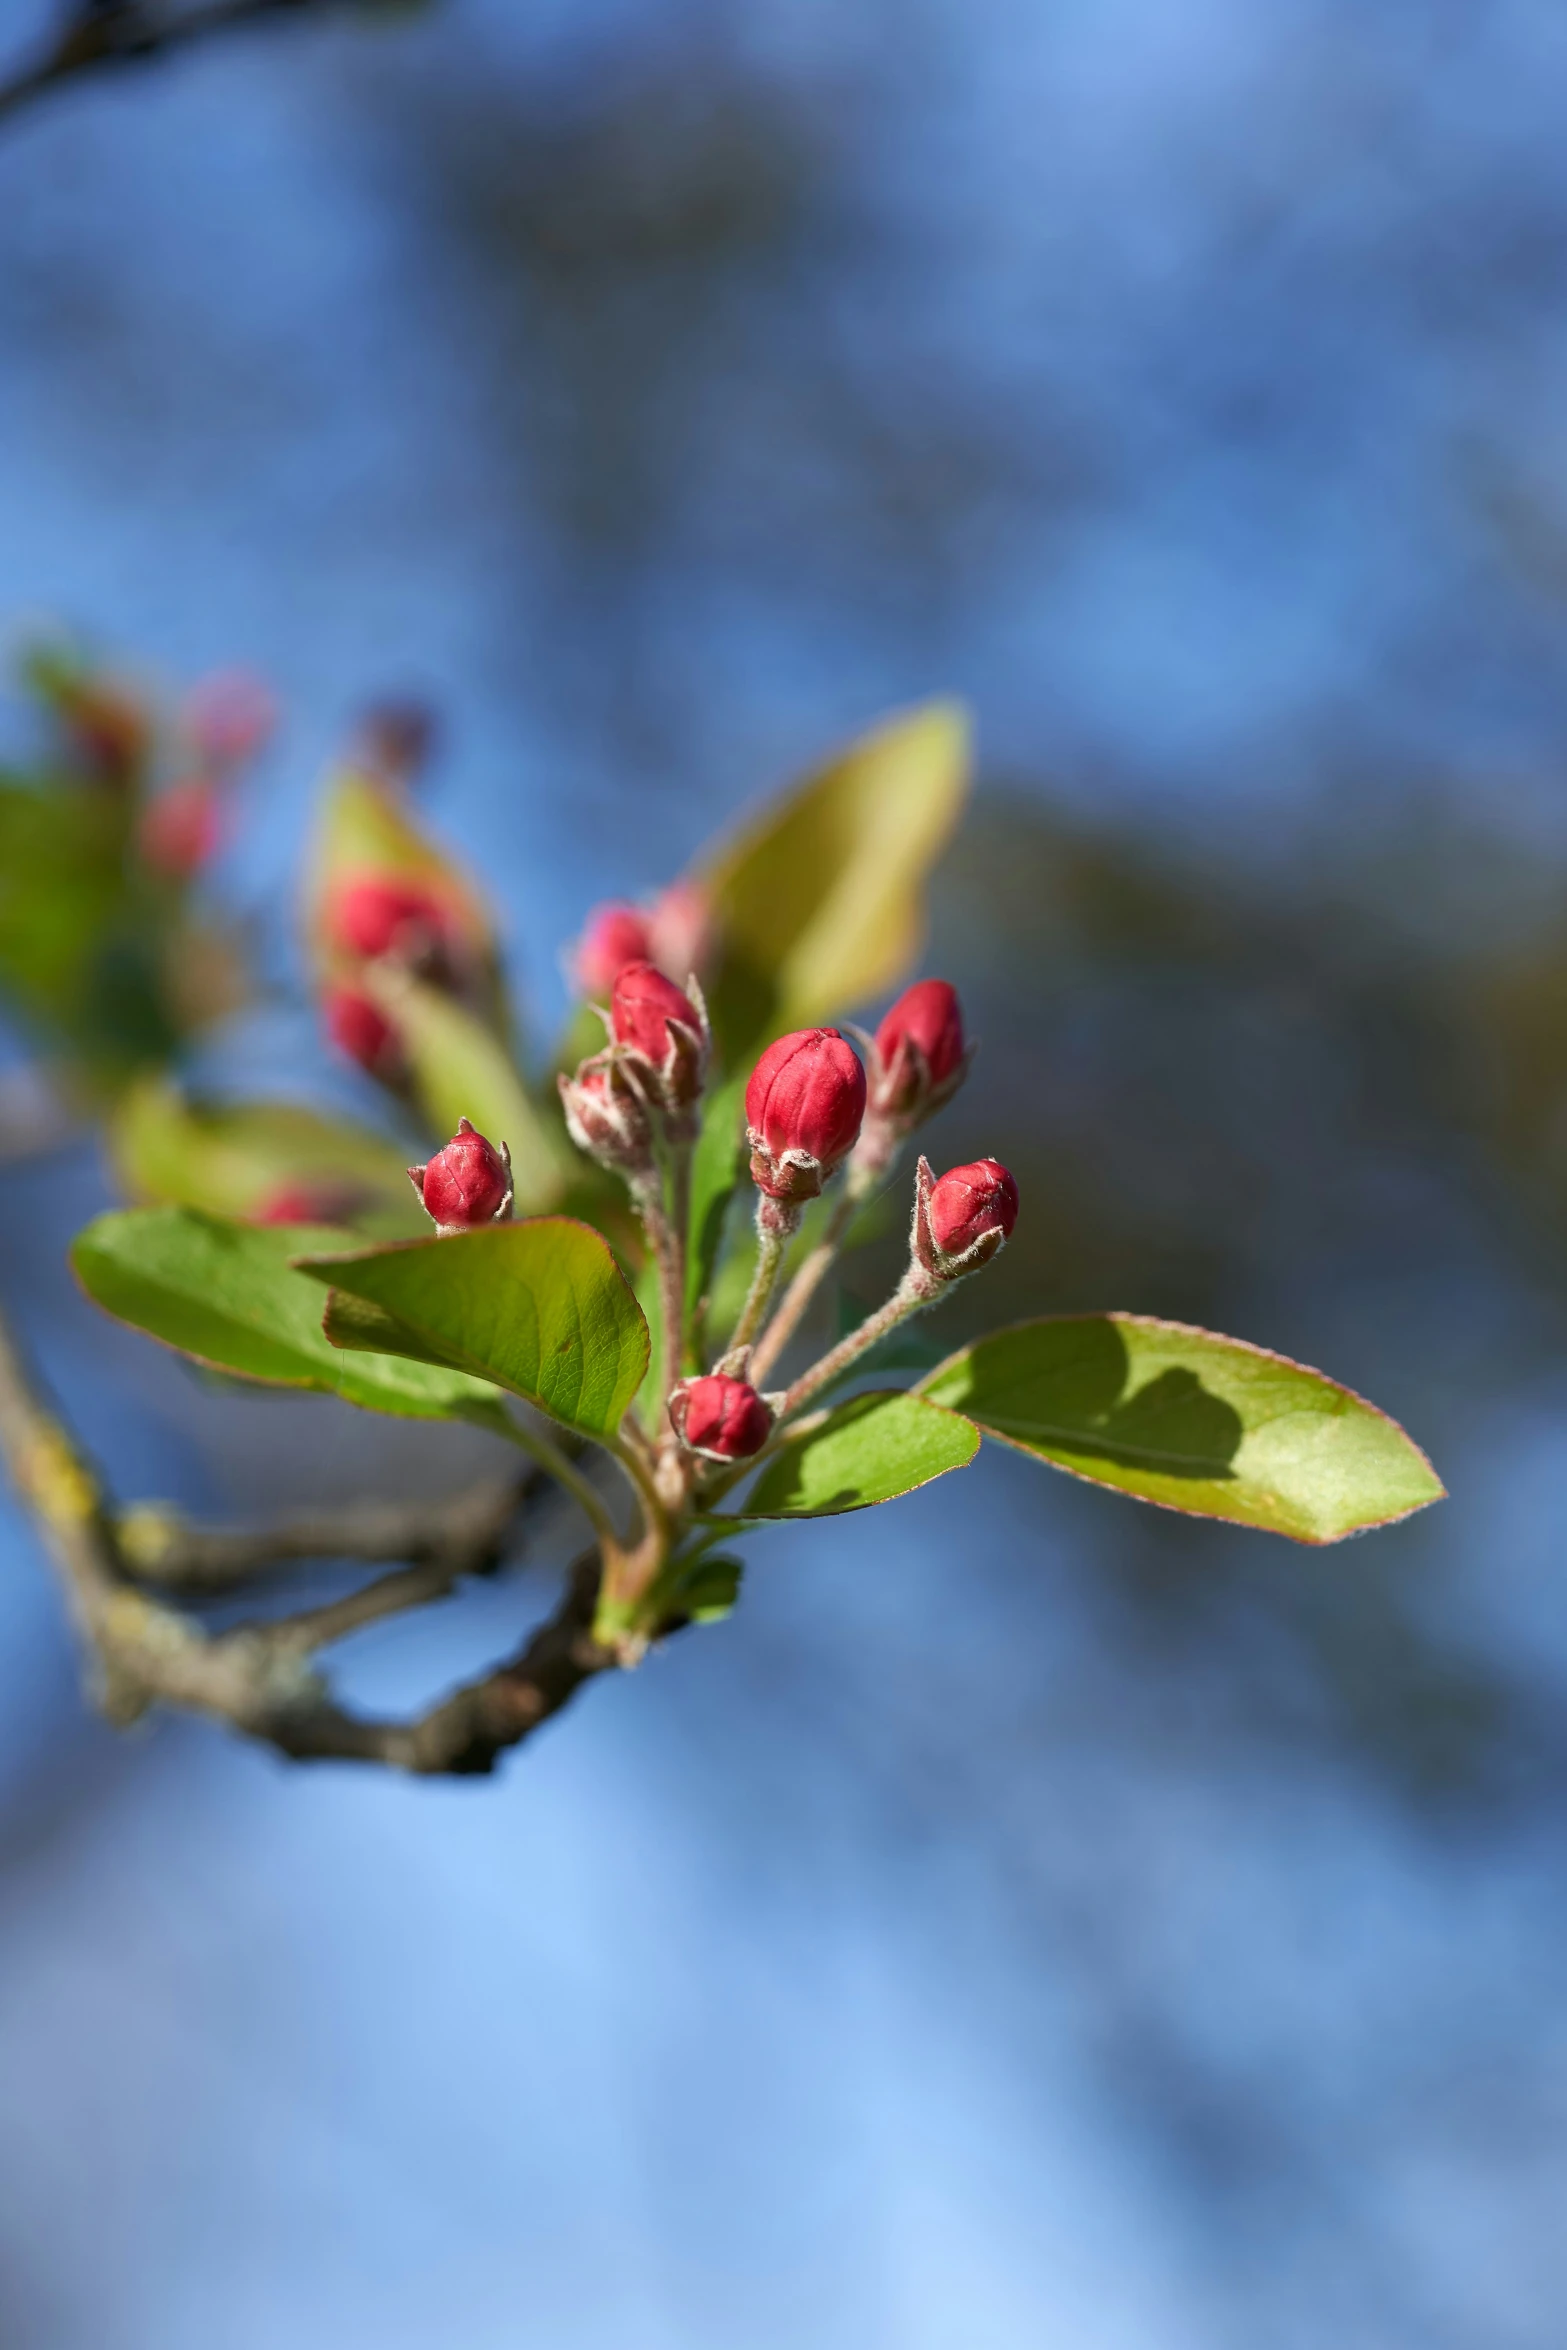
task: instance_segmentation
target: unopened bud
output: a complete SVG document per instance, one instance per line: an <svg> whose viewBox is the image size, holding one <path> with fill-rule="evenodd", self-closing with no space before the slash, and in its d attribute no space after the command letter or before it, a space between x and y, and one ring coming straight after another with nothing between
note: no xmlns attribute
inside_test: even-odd
<svg viewBox="0 0 1567 2350"><path fill-rule="evenodd" d="M704 1009L647 960L627 964L616 977L611 998L611 1032L615 1043L632 1062L656 1107L669 1111L686 1111L699 1098L706 1074L710 1038Z"/></svg>
<svg viewBox="0 0 1567 2350"><path fill-rule="evenodd" d="M108 678L91 679L74 686L63 698L63 713L82 754L105 778L122 783L133 777L147 761L152 746L153 722L147 702L133 687Z"/></svg>
<svg viewBox="0 0 1567 2350"><path fill-rule="evenodd" d="M608 997L620 972L629 964L651 958L651 918L640 907L612 901L593 909L571 955L571 965L577 984L585 995L598 1001Z"/></svg>
<svg viewBox="0 0 1567 2350"><path fill-rule="evenodd" d="M202 775L175 782L144 807L138 829L138 843L143 860L151 869L177 881L189 878L210 860L220 844L222 825L217 788L209 777Z"/></svg>
<svg viewBox="0 0 1567 2350"><path fill-rule="evenodd" d="M772 1434L773 1412L760 1393L743 1379L715 1373L688 1380L671 1393L668 1407L670 1419L683 1444L692 1451L717 1461L746 1460L761 1450Z"/></svg>
<svg viewBox="0 0 1567 2350"><path fill-rule="evenodd" d="M557 1080L568 1130L576 1146L600 1164L629 1176L645 1175L652 1167L652 1120L646 1100L619 1056L611 1052L584 1061L570 1079L562 1074Z"/></svg>
<svg viewBox="0 0 1567 2350"><path fill-rule="evenodd" d="M325 922L331 944L343 953L366 960L392 959L414 970L444 965L450 958L452 925L448 908L431 887L411 879L384 874L366 874L340 881L330 893Z"/></svg>
<svg viewBox="0 0 1567 2350"><path fill-rule="evenodd" d="M365 1202L365 1193L361 1187L327 1181L285 1184L267 1196L252 1213L249 1221L264 1226L295 1224L348 1224Z"/></svg>
<svg viewBox="0 0 1567 2350"><path fill-rule="evenodd" d="M945 980L929 979L916 982L893 1004L876 1031L869 1091L871 1114L898 1122L904 1131L942 1106L962 1082L971 1056L965 1040L961 1009L955 989Z"/></svg>
<svg viewBox="0 0 1567 2350"><path fill-rule="evenodd" d="M377 1005L357 989L340 985L327 988L323 1000L324 1023L330 1040L344 1054L382 1082L396 1086L406 1078L406 1056L395 1029Z"/></svg>
<svg viewBox="0 0 1567 2350"><path fill-rule="evenodd" d="M438 721L431 705L412 697L388 697L369 706L361 716L351 751L352 761L383 780L400 786L414 782L430 760L438 732Z"/></svg>
<svg viewBox="0 0 1567 2350"><path fill-rule="evenodd" d="M513 1191L509 1147L504 1143L497 1149L463 1117L452 1140L426 1164L407 1170L423 1205L441 1236L450 1236L509 1219L512 1207Z"/></svg>
<svg viewBox="0 0 1567 2350"><path fill-rule="evenodd" d="M198 681L186 697L181 726L194 754L205 767L229 771L254 757L275 730L277 713L274 698L262 679L249 670L237 669L216 672Z"/></svg>
<svg viewBox="0 0 1567 2350"><path fill-rule="evenodd" d="M654 903L650 920L650 942L644 953L662 970L677 981L705 970L711 941L712 913L708 894L694 882L680 879L663 890Z"/></svg>
<svg viewBox="0 0 1567 2350"><path fill-rule="evenodd" d="M810 1029L783 1036L763 1052L748 1082L745 1104L753 1181L769 1198L796 1203L816 1196L834 1168L855 1144L865 1110L867 1094L866 1074L853 1050L836 1029Z"/></svg>
<svg viewBox="0 0 1567 2350"><path fill-rule="evenodd" d="M1017 1220L1019 1200L1015 1179L1005 1167L990 1158L962 1165L935 1179L927 1161L921 1158L917 1173L913 1244L914 1259L939 1282L958 1278L989 1261L1009 1239Z"/></svg>

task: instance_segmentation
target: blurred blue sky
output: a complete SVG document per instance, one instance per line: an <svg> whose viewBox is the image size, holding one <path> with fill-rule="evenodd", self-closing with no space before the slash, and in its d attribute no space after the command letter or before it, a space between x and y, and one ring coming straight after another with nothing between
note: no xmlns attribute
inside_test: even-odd
<svg viewBox="0 0 1567 2350"><path fill-rule="evenodd" d="M0 136L0 620L60 619L170 678L241 658L270 674L288 713L222 886L274 925L320 766L358 703L388 685L430 692L450 721L432 809L491 882L533 1000L559 1012L558 950L594 897L652 887L748 798L893 703L956 689L974 703L987 773L1041 806L1287 894L1323 829L1430 792L1471 827L1561 857L1567 569L1567 14L1543 0L1078 3L452 0L407 24L277 25L58 96ZM1525 1273L1499 1268L1478 1177L1456 1176L1440 1256L1377 1289L1380 1235L1435 1215L1384 1178L1380 1140L1345 1179L1342 1253L1280 1269L1265 1337L1362 1346L1332 1367L1445 1392L1455 1501L1419 1527L1305 1565L1243 1536L1130 1535L1113 1505L1000 1458L882 1519L759 1545L743 1611L583 1704L491 1785L426 1788L281 1764L187 1724L121 1743L84 1715L58 1602L14 1513L0 1527L0 2337L24 2350L271 2350L276 2343L604 2350L1557 2350L1566 2291L1567 2081L1559 1811L1495 1793L1432 1813L1345 1736L1272 1606L1354 1641L1376 1611L1562 1709L1567 1657L1551 1586L1567 1484L1567 1387ZM102 1181L78 1161L6 1174L0 1277L123 1487L225 1508L472 1465L319 1404L235 1405L90 1319L56 1260ZM349 1651L356 1693L404 1703L508 1643L545 1584L523 1579ZM312 1090L330 1081L301 1020L273 1017L238 1041L244 1062ZM1429 1361L1451 1342L1467 1370L1530 1352L1528 1377L1457 1409ZM12 0L0 32L20 55L45 13Z"/></svg>

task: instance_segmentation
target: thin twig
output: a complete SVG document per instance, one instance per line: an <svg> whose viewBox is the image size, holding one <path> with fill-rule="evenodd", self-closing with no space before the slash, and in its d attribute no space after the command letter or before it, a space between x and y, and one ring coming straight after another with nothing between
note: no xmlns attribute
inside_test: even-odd
<svg viewBox="0 0 1567 2350"><path fill-rule="evenodd" d="M543 1471L533 1467L523 1476L487 1483L437 1504L361 1502L257 1528L209 1528L190 1524L176 1511L159 1503L135 1505L120 1514L115 1528L121 1565L133 1580L191 1596L218 1595L271 1570L305 1561L347 1559L370 1563L455 1561L458 1574L480 1573L499 1563L516 1519L529 1500L549 1488Z"/></svg>
<svg viewBox="0 0 1567 2350"><path fill-rule="evenodd" d="M0 121L64 84L102 68L139 63L218 33L275 16L319 14L342 0L206 0L206 4L176 10L153 0L99 0L99 5L79 4L66 18L55 38L37 57L0 84Z"/></svg>

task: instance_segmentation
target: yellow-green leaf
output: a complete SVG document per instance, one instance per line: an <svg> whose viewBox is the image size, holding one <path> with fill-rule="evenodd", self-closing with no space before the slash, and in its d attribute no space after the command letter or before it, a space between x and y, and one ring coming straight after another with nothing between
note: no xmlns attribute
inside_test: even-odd
<svg viewBox="0 0 1567 2350"><path fill-rule="evenodd" d="M124 1098L110 1120L109 1141L115 1171L127 1192L139 1202L186 1205L242 1220L260 1216L293 1193L310 1202L309 1220L347 1224L387 1238L429 1229L406 1173L407 1153L365 1127L284 1102L213 1105L192 1102L169 1080L157 1076L140 1081Z"/></svg>
<svg viewBox="0 0 1567 2350"><path fill-rule="evenodd" d="M919 1392L968 1415L984 1432L1083 1478L1187 1514L1219 1518L1318 1545L1397 1520L1443 1497L1444 1489L1425 1457L1395 1421L1325 1375L1242 1341L1150 1317L1108 1314L1041 1319L1005 1329L962 1349L920 1383Z"/></svg>

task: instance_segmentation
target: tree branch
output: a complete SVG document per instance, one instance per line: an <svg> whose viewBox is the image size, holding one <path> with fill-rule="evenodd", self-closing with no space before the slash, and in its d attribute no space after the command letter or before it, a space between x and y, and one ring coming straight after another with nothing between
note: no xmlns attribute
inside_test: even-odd
<svg viewBox="0 0 1567 2350"><path fill-rule="evenodd" d="M0 1315L0 1459L43 1536L95 1671L99 1702L112 1721L128 1725L160 1701L207 1714L271 1744L290 1759L359 1759L422 1774L488 1772L501 1752L519 1742L568 1702L587 1679L618 1664L617 1655L591 1637L601 1568L596 1553L578 1558L556 1611L512 1658L408 1722L360 1718L340 1706L310 1656L325 1643L399 1608L439 1595L459 1571L448 1554L378 1582L341 1602L294 1617L211 1635L189 1615L137 1588L128 1573L103 1485L60 1419L43 1401Z"/></svg>
<svg viewBox="0 0 1567 2350"><path fill-rule="evenodd" d="M342 0L208 0L184 8L169 6L166 0L78 0L50 45L37 57L0 84L0 122L58 86L105 67L141 62L220 32L273 16L321 14Z"/></svg>
<svg viewBox="0 0 1567 2350"><path fill-rule="evenodd" d="M371 1563L448 1563L454 1575L485 1573L501 1562L517 1516L532 1499L550 1490L549 1480L535 1467L522 1476L481 1485L439 1504L362 1502L306 1515L272 1526L232 1529L191 1526L175 1509L156 1503L132 1505L115 1523L120 1563L132 1580L192 1596L216 1596L277 1567L309 1560L349 1559Z"/></svg>

